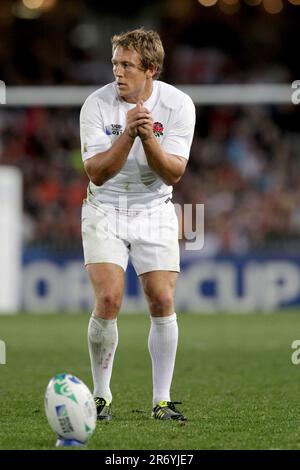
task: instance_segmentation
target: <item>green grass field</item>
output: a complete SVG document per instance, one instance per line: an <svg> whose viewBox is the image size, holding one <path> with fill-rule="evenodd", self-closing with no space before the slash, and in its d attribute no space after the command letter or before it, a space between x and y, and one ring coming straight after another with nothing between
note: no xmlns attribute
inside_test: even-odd
<svg viewBox="0 0 300 470"><path fill-rule="evenodd" d="M190 419L184 426L174 422L160 422L151 419L151 366L147 348L149 321L147 315L121 315L119 319L119 346L117 351L112 382L114 420L108 424L99 423L88 445L88 449L253 449L300 449L300 367L291 363L291 342L300 338L300 313L283 313L270 315L179 315L180 340L172 389L172 399L183 401L181 408ZM88 315L25 315L13 316L0 316L0 338L6 342L8 364L0 366L0 449L54 449L55 437L46 420L43 405L44 392L50 378L57 373L66 372L78 375L91 389L92 385L87 347L86 335Z"/></svg>

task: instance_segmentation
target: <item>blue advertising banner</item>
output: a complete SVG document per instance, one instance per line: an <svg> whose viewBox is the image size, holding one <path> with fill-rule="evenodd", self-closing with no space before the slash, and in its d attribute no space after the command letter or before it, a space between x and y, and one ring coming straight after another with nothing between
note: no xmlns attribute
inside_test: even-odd
<svg viewBox="0 0 300 470"><path fill-rule="evenodd" d="M181 262L181 272L178 282L176 296L176 311L186 311L198 313L205 312L233 312L274 311L285 307L300 307L300 257L295 256L262 254L257 255L204 257L194 255L182 255ZM83 264L81 255L69 257L58 255L41 253L35 250L25 252L23 263L23 280L22 307L24 311L48 312L65 311L73 312L92 309L93 304L93 294ZM122 311L135 312L143 311L147 308L139 280L130 264L126 273L126 290L122 307Z"/></svg>

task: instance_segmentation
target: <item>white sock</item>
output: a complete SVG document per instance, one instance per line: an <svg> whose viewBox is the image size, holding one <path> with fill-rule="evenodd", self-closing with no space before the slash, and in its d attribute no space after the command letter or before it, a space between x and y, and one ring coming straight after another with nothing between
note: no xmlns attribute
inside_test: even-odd
<svg viewBox="0 0 300 470"><path fill-rule="evenodd" d="M111 403L112 397L110 386L110 382L112 371L114 357L118 342L117 320L105 320L92 314L88 327L88 343L94 387L93 397L102 397Z"/></svg>
<svg viewBox="0 0 300 470"><path fill-rule="evenodd" d="M178 329L176 313L166 317L151 317L151 326L148 341L148 346L152 362L153 392L153 407L160 401L170 401L170 390L175 362L178 338Z"/></svg>

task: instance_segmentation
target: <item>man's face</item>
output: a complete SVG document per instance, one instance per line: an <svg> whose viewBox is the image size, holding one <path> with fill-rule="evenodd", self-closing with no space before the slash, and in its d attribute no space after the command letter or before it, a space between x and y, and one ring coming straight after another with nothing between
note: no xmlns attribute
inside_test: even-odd
<svg viewBox="0 0 300 470"><path fill-rule="evenodd" d="M152 86L152 70L144 70L141 62L140 55L134 50L129 50L118 46L115 50L112 58L113 70L117 85L118 94L126 101L133 103L147 95Z"/></svg>

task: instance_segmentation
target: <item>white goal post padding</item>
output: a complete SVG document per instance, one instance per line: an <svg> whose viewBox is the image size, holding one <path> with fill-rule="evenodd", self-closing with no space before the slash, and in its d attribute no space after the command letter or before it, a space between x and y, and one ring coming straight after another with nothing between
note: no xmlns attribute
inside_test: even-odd
<svg viewBox="0 0 300 470"><path fill-rule="evenodd" d="M22 176L21 172L18 168L7 166L0 166L0 223L1 227L0 232L0 313L15 313L20 309L21 293L22 252Z"/></svg>

